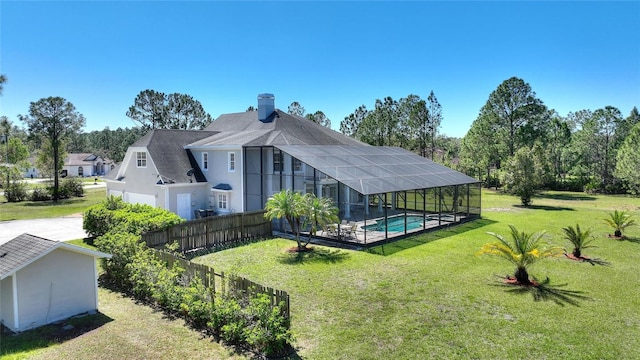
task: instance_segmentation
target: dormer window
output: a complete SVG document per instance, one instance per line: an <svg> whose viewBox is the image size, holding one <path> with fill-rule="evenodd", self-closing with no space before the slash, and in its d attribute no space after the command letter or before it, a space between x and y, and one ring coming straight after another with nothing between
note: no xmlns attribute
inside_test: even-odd
<svg viewBox="0 0 640 360"><path fill-rule="evenodd" d="M147 166L147 153L145 152L136 152L136 164L138 168L146 168Z"/></svg>

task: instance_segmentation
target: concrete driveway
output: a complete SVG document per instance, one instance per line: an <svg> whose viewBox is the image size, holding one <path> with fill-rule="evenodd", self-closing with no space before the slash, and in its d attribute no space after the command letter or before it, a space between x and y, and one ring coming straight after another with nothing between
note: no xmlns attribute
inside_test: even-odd
<svg viewBox="0 0 640 360"><path fill-rule="evenodd" d="M23 233L27 233L52 240L59 241L64 241L78 239L87 237L82 225L83 219L81 215L73 215L63 217L55 218L23 220L0 221L0 244L8 241ZM84 185L84 189L99 188L106 188L106 183L100 182L96 184ZM44 181L41 179L27 179L26 182L38 183ZM4 194L0 190L0 195Z"/></svg>
<svg viewBox="0 0 640 360"><path fill-rule="evenodd" d="M18 220L4 221L0 222L0 244L8 241L23 233L27 233L52 240L59 241L64 241L88 237L82 227L83 219L81 215L75 216L70 216L55 218L24 220Z"/></svg>

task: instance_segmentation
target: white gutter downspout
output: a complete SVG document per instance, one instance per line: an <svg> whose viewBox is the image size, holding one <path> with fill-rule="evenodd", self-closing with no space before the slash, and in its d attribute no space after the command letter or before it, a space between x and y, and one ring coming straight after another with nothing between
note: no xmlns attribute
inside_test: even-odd
<svg viewBox="0 0 640 360"><path fill-rule="evenodd" d="M95 305L95 309L97 312L98 308L98 282L97 263L97 259L94 255L93 259L94 279L94 287Z"/></svg>
<svg viewBox="0 0 640 360"><path fill-rule="evenodd" d="M12 291L13 299L14 323L14 327L16 330L20 331L19 320L19 315L17 287L17 273L15 273L11 275L12 281Z"/></svg>

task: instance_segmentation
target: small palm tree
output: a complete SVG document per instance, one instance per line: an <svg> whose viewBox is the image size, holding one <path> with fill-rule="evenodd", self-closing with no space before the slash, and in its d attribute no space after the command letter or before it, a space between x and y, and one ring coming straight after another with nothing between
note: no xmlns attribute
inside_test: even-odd
<svg viewBox="0 0 640 360"><path fill-rule="evenodd" d="M496 255L509 261L517 267L514 275L516 280L520 284L531 284L527 268L539 260L544 258L558 256L563 254L563 249L557 246L549 246L541 240L546 232L540 232L532 234L528 234L524 232L520 232L512 225L510 225L512 242L507 241L503 236L492 232L487 233L495 237L500 241L492 243L485 244L480 251L481 254Z"/></svg>
<svg viewBox="0 0 640 360"><path fill-rule="evenodd" d="M580 253L583 249L596 247L593 245L589 245L594 239L591 235L590 230L582 231L577 223L575 229L571 226L563 228L565 235L564 237L571 242L574 247L572 253L576 258L580 258L582 254Z"/></svg>
<svg viewBox="0 0 640 360"><path fill-rule="evenodd" d="M617 237L622 237L622 231L626 228L635 224L635 220L631 219L631 216L624 211L615 210L614 213L609 213L610 218L604 219L607 223L615 229L614 235Z"/></svg>
<svg viewBox="0 0 640 360"><path fill-rule="evenodd" d="M323 227L328 224L339 222L338 213L338 208L333 203L332 198L318 198L312 193L307 193L304 197L306 205L306 214L304 224L305 227L310 225L309 239L307 245L310 240L312 235L316 233L317 229Z"/></svg>
<svg viewBox="0 0 640 360"><path fill-rule="evenodd" d="M299 249L304 248L299 238L301 218L305 213L306 205L303 197L300 193L288 190L283 190L269 198L265 206L265 218L271 220L284 218L287 222L291 230L295 235L297 244Z"/></svg>

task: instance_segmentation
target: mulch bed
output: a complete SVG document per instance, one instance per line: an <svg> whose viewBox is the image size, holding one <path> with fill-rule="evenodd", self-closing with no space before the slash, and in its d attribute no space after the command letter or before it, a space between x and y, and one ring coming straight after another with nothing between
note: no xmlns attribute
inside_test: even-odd
<svg viewBox="0 0 640 360"><path fill-rule="evenodd" d="M294 246L287 249L288 254L289 253L301 253L314 251L314 248L310 246L307 246L300 248L298 246Z"/></svg>
<svg viewBox="0 0 640 360"><path fill-rule="evenodd" d="M506 276L504 280L504 283L510 285L520 286L531 287L538 287L539 283L535 280L530 280L526 283L522 283L518 281L515 277L510 276Z"/></svg>
<svg viewBox="0 0 640 360"><path fill-rule="evenodd" d="M576 257L574 254L570 253L565 253L565 256L569 259L576 261L590 261L591 259L591 258L584 256Z"/></svg>
<svg viewBox="0 0 640 360"><path fill-rule="evenodd" d="M622 240L626 239L626 236L622 235L623 236L617 236L609 234L608 237L609 238L618 240Z"/></svg>

